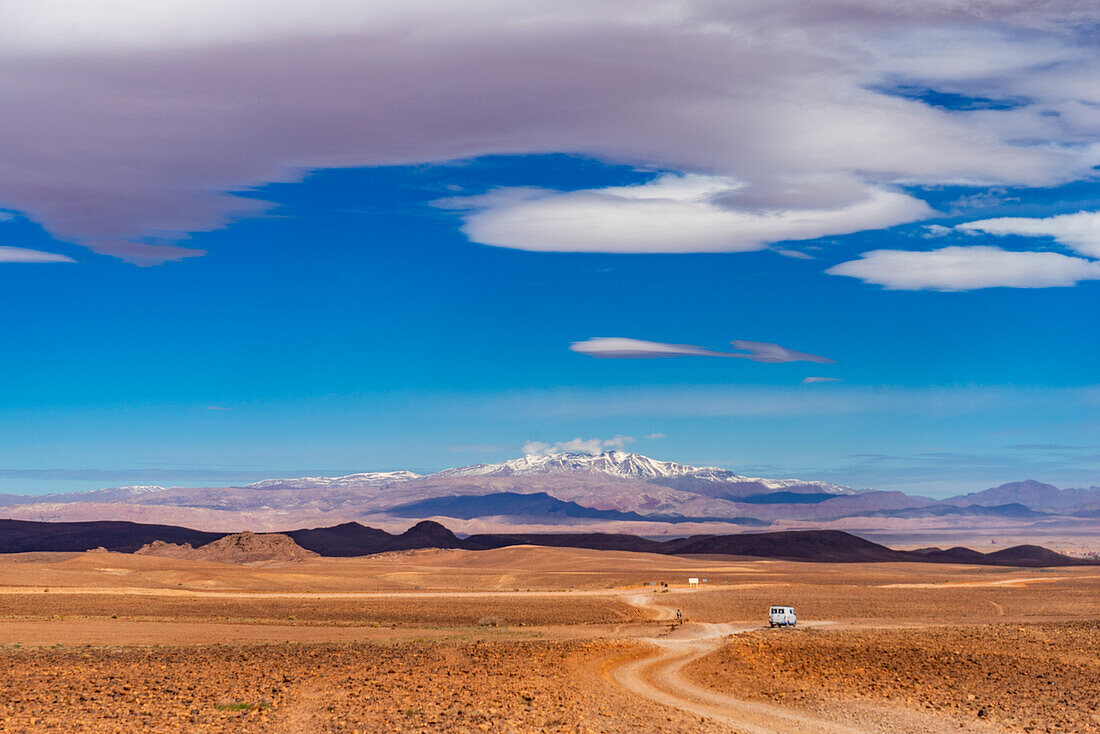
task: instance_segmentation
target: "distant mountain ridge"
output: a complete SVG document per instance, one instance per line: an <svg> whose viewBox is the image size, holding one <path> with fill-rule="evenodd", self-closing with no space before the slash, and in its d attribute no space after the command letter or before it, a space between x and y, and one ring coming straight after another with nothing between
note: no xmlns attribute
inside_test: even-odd
<svg viewBox="0 0 1100 734"><path fill-rule="evenodd" d="M928 548L917 551L899 551L846 532L835 530L747 533L735 535L697 535L660 541L622 534L586 533L532 534L479 534L460 538L442 524L423 520L398 535L354 523L276 533L205 533L186 528L122 523L43 523L0 521L0 553L104 550L233 563L276 560L301 560L312 556L349 557L424 548L486 550L517 545L533 545L642 552L677 555L711 555L742 556L816 562L924 562L1033 567L1099 565L1095 562L1072 558L1038 546L1018 546L986 554L967 548Z"/></svg>
<svg viewBox="0 0 1100 734"><path fill-rule="evenodd" d="M618 451L608 451L597 454L566 452L544 455L525 455L519 458L496 463L484 463L447 469L427 476L405 471L360 473L337 477L305 477L294 479L269 479L247 485L251 488L303 488L367 486L424 479L468 477L512 477L557 474L590 473L613 478L649 480L672 479L687 477L702 481L736 484L757 483L769 490L782 490L794 487L814 487L829 494L852 494L857 490L826 482L791 479L770 479L743 476L731 471L715 467L700 467L653 459L637 453Z"/></svg>
<svg viewBox="0 0 1100 734"><path fill-rule="evenodd" d="M129 519L137 522L202 527L212 531L243 527L258 531L359 521L388 525L411 519L433 519L455 523L466 532L526 530L593 529L658 534L677 531L686 524L703 524L696 531L720 529L724 526L855 527L998 529L1063 528L1074 534L1088 534L1100 516L1100 488L1062 490L1030 479L940 500L893 491L859 490L818 480L760 478L741 475L729 470L664 461L625 451L607 451L599 454L565 453L526 456L497 463L474 464L424 475L409 471L364 472L334 477L272 478L237 487L164 487L157 485L110 488L88 492L34 496L0 495L0 514L13 519L63 521ZM854 524L856 518L866 518L868 525Z"/></svg>
<svg viewBox="0 0 1100 734"><path fill-rule="evenodd" d="M978 505L989 506L1012 504L1019 504L1034 510L1054 512L1069 510L1078 511L1100 509L1100 487L1060 489L1031 479L1018 482L1011 482L979 492L956 496L943 500L944 504L950 504L962 507Z"/></svg>
<svg viewBox="0 0 1100 734"><path fill-rule="evenodd" d="M423 476L409 471L393 471L391 472L372 472L358 473L336 477L302 477L294 479L268 479L244 485L248 488L258 489L333 488L347 488L365 486L375 486L416 480Z"/></svg>
<svg viewBox="0 0 1100 734"><path fill-rule="evenodd" d="M560 500L544 492L523 493L503 492L497 494L436 497L391 508L389 514L399 517L443 516L461 519L469 519L491 515L540 518L552 517L636 521L659 520L673 523L706 521L714 518L676 516L644 515L634 512L593 508ZM750 517L732 517L721 519L734 525L761 526L769 523Z"/></svg>

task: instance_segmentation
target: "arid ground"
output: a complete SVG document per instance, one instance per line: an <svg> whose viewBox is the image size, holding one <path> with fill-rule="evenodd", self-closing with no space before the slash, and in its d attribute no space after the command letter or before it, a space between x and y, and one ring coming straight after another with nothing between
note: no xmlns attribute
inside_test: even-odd
<svg viewBox="0 0 1100 734"><path fill-rule="evenodd" d="M915 564L814 564L730 558L685 558L621 552L516 547L490 551L417 551L351 559L316 558L296 563L248 566L111 553L27 554L0 557L0 732L461 732L591 731L596 732L1100 732L1100 568L1028 569ZM777 603L795 605L800 621L796 629L767 629L766 608ZM687 589L687 577L705 578L699 589Z"/></svg>

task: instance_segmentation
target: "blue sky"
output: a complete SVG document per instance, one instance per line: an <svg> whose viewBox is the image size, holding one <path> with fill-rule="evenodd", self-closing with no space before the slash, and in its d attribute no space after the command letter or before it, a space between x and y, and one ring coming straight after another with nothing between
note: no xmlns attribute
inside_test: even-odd
<svg viewBox="0 0 1100 734"><path fill-rule="evenodd" d="M994 26L980 17L896 18L890 28L843 26L876 55L867 79L840 67L792 114L768 98L769 84L801 85L799 64L777 79L735 76L720 83L771 114L716 110L706 86L677 75L675 49L693 39L691 17L638 30L601 17L611 47L644 32L675 86L630 87L621 99L601 100L583 76L539 90L539 71L559 63L533 43L523 88L458 69L464 94L437 130L438 70L404 69L399 96L371 76L376 59L358 57L335 97L266 95L269 69L244 65L172 82L163 108L182 119L176 127L112 65L117 58L150 59L149 83L206 55L228 58L254 43L274 61L286 36L213 34L210 23L152 50L121 26L99 35L39 29L46 52L32 54L15 41L0 61L0 77L94 90L99 110L67 148L39 156L33 123L7 137L19 176L0 171L1 246L0 277L5 358L0 364L0 492L40 493L132 484L218 485L276 476L404 468L422 471L517 456L525 445L551 446L579 438L688 463L719 465L753 475L827 479L854 486L947 494L1029 477L1068 487L1100 484L1100 345L1100 193L1096 186L1097 91L1081 83L1098 65L1094 41L1060 16L1037 21L1023 11ZM608 359L572 345L613 337L727 353L733 340L763 342L834 360L769 362L708 356ZM305 51L300 76L279 82L307 89L335 42ZM688 44L690 72L722 62L724 53ZM557 27L556 43L592 55L586 35ZM476 18L452 39L458 48L480 39ZM372 121L381 98L398 108L383 126ZM296 42L309 44L331 31L305 28ZM619 61L597 56L588 68L604 73ZM693 113L668 116L668 93ZM732 38L748 18L722 18ZM775 122L816 118L812 131ZM234 118L225 117L221 94L233 95ZM917 44L932 26L939 44ZM112 134L115 113L127 134ZM952 50L965 37L969 57Z"/></svg>

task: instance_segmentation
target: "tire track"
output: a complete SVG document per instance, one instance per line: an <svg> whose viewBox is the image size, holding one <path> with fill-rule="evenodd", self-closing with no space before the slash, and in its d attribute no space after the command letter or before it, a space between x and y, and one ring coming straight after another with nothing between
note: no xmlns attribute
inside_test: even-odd
<svg viewBox="0 0 1100 734"><path fill-rule="evenodd" d="M893 711L883 708L862 711L859 723L853 725L766 703L744 700L698 686L682 675L683 669L692 662L720 648L728 636L761 629L756 626L688 622L682 625L673 625L665 636L640 640L648 644L647 653L641 656L613 661L601 671L604 677L625 689L657 703L725 725L743 734L865 734L872 731L895 732L920 732L957 731L958 724L905 711ZM675 610L644 594L622 597L626 602L655 614L658 620L675 620ZM810 626L829 622L799 623Z"/></svg>

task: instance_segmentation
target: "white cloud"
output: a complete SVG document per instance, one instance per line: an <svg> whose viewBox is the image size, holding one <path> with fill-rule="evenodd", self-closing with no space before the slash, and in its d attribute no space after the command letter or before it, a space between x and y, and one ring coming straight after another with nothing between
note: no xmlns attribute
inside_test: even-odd
<svg viewBox="0 0 1100 734"><path fill-rule="evenodd" d="M699 177L703 190L688 191L669 178L656 185L496 200L469 214L466 228L477 241L538 250L637 252L737 251L784 239L801 239L919 219L925 212L894 187L911 183L1042 186L1086 178L1100 159L1096 81L1100 53L1091 36L1100 15L1096 3L986 0L885 3L880 0L746 0L738 3L551 0L465 2L413 0L233 0L40 0L0 3L0 133L6 165L0 168L0 206L24 214L56 236L132 261L147 263L203 254L187 237L266 211L266 203L225 193L299 179L310 169L442 162L485 155L561 152ZM971 95L1027 100L1017 109L949 111L890 93L891 83ZM562 214L579 218L573 225L554 219Z"/></svg>
<svg viewBox="0 0 1100 734"><path fill-rule="evenodd" d="M1012 235L1031 237L1051 237L1057 242L1083 255L1094 258L1100 258L1100 212L1081 212L1041 218L996 218L969 222L957 225L957 229L972 232L976 231L999 236Z"/></svg>
<svg viewBox="0 0 1100 734"><path fill-rule="evenodd" d="M593 357L607 359L643 359L690 356L738 358L767 363L780 363L798 361L806 361L820 363L831 363L835 360L817 355L796 351L771 343L742 340L730 341L731 346L740 352L721 352L690 345L665 343L619 337L596 337L570 345L570 350Z"/></svg>
<svg viewBox="0 0 1100 734"><path fill-rule="evenodd" d="M617 435L610 439L602 439L594 438L588 439L576 438L571 440L552 443L537 441L529 441L525 443L522 450L525 455L548 455L558 453L577 453L598 454L608 450L624 450L627 445L636 442L632 436Z"/></svg>
<svg viewBox="0 0 1100 734"><path fill-rule="evenodd" d="M727 356L726 353L717 352L690 345L662 343L629 338L611 337L596 337L580 342L575 342L569 347L571 351L599 358L622 358L626 359L643 358L655 358L685 356Z"/></svg>
<svg viewBox="0 0 1100 734"><path fill-rule="evenodd" d="M16 247L0 246L0 263L56 263L60 262L69 263L76 261L64 255Z"/></svg>
<svg viewBox="0 0 1100 734"><path fill-rule="evenodd" d="M788 249L776 249L775 252L785 257L796 259L804 259L802 260L814 259L813 255L800 251Z"/></svg>
<svg viewBox="0 0 1100 734"><path fill-rule="evenodd" d="M658 440L668 438L665 434L657 432L645 436L645 439L650 440Z"/></svg>
<svg viewBox="0 0 1100 734"><path fill-rule="evenodd" d="M995 287L1033 288L1071 286L1085 280L1100 280L1100 262L1048 252L1015 252L988 246L961 247L951 246L931 251L876 250L863 254L860 259L839 264L827 270L829 274L853 277L894 290L925 290L958 291Z"/></svg>
<svg viewBox="0 0 1100 734"><path fill-rule="evenodd" d="M743 191L745 184L727 177L665 174L642 185L564 192L502 189L487 196L444 200L444 206L455 208L464 204L472 210L464 216L463 233L477 243L534 251L640 253L731 252L760 250L777 241L802 240L888 227L929 216L933 212L927 204L911 196L882 187L866 186L845 178L830 186L789 187L786 191Z"/></svg>
<svg viewBox="0 0 1100 734"><path fill-rule="evenodd" d="M800 381L804 384L826 383L835 382L842 382L843 380L839 378L831 377L813 376L809 376Z"/></svg>
<svg viewBox="0 0 1100 734"><path fill-rule="evenodd" d="M931 225L925 225L921 236L925 238L937 238L945 236L951 233L952 228L941 225L933 224Z"/></svg>

